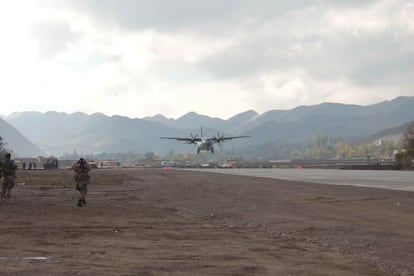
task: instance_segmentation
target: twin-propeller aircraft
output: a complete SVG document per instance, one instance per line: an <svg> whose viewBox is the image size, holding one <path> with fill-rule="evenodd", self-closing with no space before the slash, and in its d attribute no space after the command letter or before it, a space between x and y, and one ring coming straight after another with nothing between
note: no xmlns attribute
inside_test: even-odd
<svg viewBox="0 0 414 276"><path fill-rule="evenodd" d="M190 134L190 137L159 137L162 139L171 139L184 142L187 144L192 144L197 145L197 153L200 153L200 151L211 151L211 153L214 153L214 144L217 143L219 144L225 141L234 139L251 137L249 136L234 136L226 137L223 135L217 134L219 135L208 138L204 138L202 128L201 129L201 137L198 137L197 133L196 135Z"/></svg>

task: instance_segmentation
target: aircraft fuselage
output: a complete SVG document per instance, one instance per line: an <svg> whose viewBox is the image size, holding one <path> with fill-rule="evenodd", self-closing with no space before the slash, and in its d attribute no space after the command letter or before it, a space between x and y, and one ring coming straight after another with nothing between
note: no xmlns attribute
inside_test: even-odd
<svg viewBox="0 0 414 276"><path fill-rule="evenodd" d="M197 143L198 147L197 148L197 153L199 153L201 151L212 151L210 152L214 153L213 141L210 139L203 139L202 141Z"/></svg>

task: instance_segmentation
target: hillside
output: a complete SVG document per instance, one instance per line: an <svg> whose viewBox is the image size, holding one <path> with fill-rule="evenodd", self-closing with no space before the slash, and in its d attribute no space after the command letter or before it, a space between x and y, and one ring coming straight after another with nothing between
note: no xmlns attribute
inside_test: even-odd
<svg viewBox="0 0 414 276"><path fill-rule="evenodd" d="M380 141L378 140L387 141L392 141L396 144L400 143L402 140L409 126L414 124L414 120L410 122L406 123L398 126L380 131L369 136L365 137L360 141L359 142L361 143L369 141Z"/></svg>
<svg viewBox="0 0 414 276"><path fill-rule="evenodd" d="M37 157L42 155L42 151L34 144L25 137L17 130L7 122L0 118L0 136L5 144L5 148L10 151L12 151L14 156Z"/></svg>

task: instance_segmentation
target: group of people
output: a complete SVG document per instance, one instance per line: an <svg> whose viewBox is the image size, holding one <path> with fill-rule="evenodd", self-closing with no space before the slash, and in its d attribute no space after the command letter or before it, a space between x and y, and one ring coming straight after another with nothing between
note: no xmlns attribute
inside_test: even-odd
<svg viewBox="0 0 414 276"><path fill-rule="evenodd" d="M77 204L78 207L82 207L86 206L86 201L87 187L90 182L89 170L90 172L91 167L85 159L81 158L74 164L73 164L72 168L75 173L74 177L76 184L76 189L80 195ZM6 198L8 201L11 197L11 191L15 184L17 166L13 160L11 160L11 154L6 152L5 156L4 161L0 163L0 177L3 178L1 194L1 199Z"/></svg>
<svg viewBox="0 0 414 276"><path fill-rule="evenodd" d="M34 171L36 168L36 163L34 162L29 162L29 164L27 168L27 169L31 170L33 169ZM23 162L22 165L23 170L25 170L26 168L26 162Z"/></svg>

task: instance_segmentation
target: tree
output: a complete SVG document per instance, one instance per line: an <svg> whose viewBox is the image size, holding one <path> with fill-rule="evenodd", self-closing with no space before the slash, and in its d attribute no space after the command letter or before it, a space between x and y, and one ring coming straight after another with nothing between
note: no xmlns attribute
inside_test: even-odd
<svg viewBox="0 0 414 276"><path fill-rule="evenodd" d="M337 158L344 159L351 157L352 157L353 153L354 150L350 144L344 141L338 141L335 146L336 151L337 155Z"/></svg>
<svg viewBox="0 0 414 276"><path fill-rule="evenodd" d="M403 151L395 155L395 158L397 163L399 167L411 167L413 158L414 158L414 123L410 123L412 124L409 124L403 138L402 143Z"/></svg>
<svg viewBox="0 0 414 276"><path fill-rule="evenodd" d="M407 152L400 152L395 155L396 165L398 169L409 167L411 164L410 159L407 154Z"/></svg>
<svg viewBox="0 0 414 276"><path fill-rule="evenodd" d="M0 135L0 159L3 158L3 157L5 153L5 147L4 149L5 143L4 143L2 138Z"/></svg>
<svg viewBox="0 0 414 276"><path fill-rule="evenodd" d="M403 148L404 148L406 152L408 157L410 157L414 158L414 123L411 123L407 128L407 129L404 135L403 142L402 140Z"/></svg>
<svg viewBox="0 0 414 276"><path fill-rule="evenodd" d="M148 160L153 160L155 156L155 153L153 152L149 152L145 153L145 159Z"/></svg>
<svg viewBox="0 0 414 276"><path fill-rule="evenodd" d="M412 165L412 161L414 157L414 123L411 123L407 128L401 143L403 148L401 152L397 153L395 156L396 163L398 168L410 167Z"/></svg>
<svg viewBox="0 0 414 276"><path fill-rule="evenodd" d="M314 158L320 159L324 159L331 158L336 156L334 147L333 140L330 136L323 134L317 134L313 139L313 144L311 152L311 156Z"/></svg>

